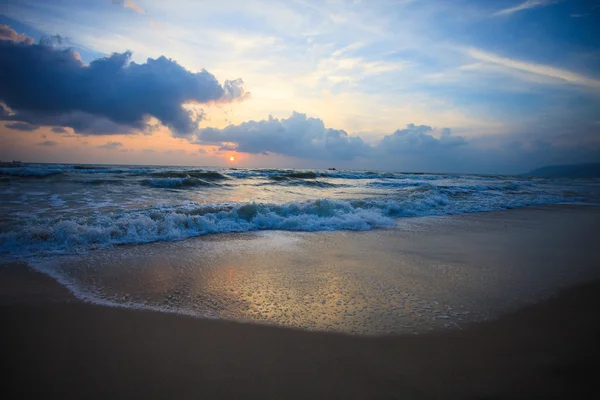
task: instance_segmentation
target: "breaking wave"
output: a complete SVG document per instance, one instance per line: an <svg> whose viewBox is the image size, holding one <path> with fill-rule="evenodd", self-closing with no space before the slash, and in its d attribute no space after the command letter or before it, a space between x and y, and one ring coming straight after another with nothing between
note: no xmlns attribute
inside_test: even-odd
<svg viewBox="0 0 600 400"><path fill-rule="evenodd" d="M47 164L18 164L0 165L0 203L3 207L0 219L0 255L23 257L76 253L120 244L182 239L212 233L275 229L305 231L348 230L364 230L394 226L397 217L483 212L534 205L581 201L596 202L600 199L600 182L499 176L397 173L373 171L269 169L226 169L191 167L130 166Z"/></svg>
<svg viewBox="0 0 600 400"><path fill-rule="evenodd" d="M406 216L438 215L497 210L531 205L555 203L563 200L560 196L547 195L513 196L509 195L499 196L484 194L466 200L438 190L420 190L393 197L346 200L322 199L306 201L295 201L282 204L256 203L189 204L177 206L160 206L147 209L120 213L98 214L77 218L39 218L5 228L0 235L0 253L21 256L77 253L121 244L183 239L212 233L241 232L260 230L322 231L345 230L365 230L395 226L394 218ZM170 177L166 184L177 179Z"/></svg>

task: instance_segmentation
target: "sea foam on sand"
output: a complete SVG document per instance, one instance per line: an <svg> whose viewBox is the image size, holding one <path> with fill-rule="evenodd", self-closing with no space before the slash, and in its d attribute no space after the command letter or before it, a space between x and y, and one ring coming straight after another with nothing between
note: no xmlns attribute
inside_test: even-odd
<svg viewBox="0 0 600 400"><path fill-rule="evenodd" d="M64 256L33 264L35 268L52 276L72 290L82 299L97 303L248 322L257 322L304 329L369 334L408 332L423 332L433 329L461 326L468 322L489 318L550 295L560 288L600 276L595 262L600 258L594 240L599 234L600 208L584 206L551 206L491 213L401 219L395 229L360 232L260 232L209 236L182 241L126 246L75 256Z"/></svg>

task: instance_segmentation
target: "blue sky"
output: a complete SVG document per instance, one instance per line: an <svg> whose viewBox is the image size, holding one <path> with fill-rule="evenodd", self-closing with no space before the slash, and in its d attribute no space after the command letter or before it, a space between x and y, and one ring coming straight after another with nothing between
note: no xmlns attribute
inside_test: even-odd
<svg viewBox="0 0 600 400"><path fill-rule="evenodd" d="M0 23L37 41L44 35L61 35L63 48L71 46L86 67L97 59L131 50L132 65L143 72L148 58L157 59L163 56L182 66L181 76L196 80L204 68L224 90L213 98L188 93L190 80L168 90L161 101L150 105L147 99L135 99L135 88L146 81L129 80L120 98L109 97L116 108L79 107L68 100L58 113L85 113L85 128L81 118L50 117L17 96L0 94L0 100L13 111L9 120L29 123L38 129L0 128L3 159L18 158L34 161L82 162L73 158L74 149L81 149L94 162L153 163L199 165L224 165L233 156L236 164L251 166L328 166L332 163L347 168L492 172L521 172L544 164L599 161L600 149L600 25L600 1L565 1L461 1L391 0L373 1L226 1L75 1L0 1ZM43 85L38 91L27 86L28 96L48 96L54 90ZM111 153L101 146L109 141L123 144ZM161 76L153 78L154 88L164 89ZM43 140L56 142L55 146L34 146ZM62 126L68 133L51 132L51 126ZM394 151L382 150L385 143L394 143ZM410 129L409 124L432 129ZM443 139L448 131L455 141ZM272 131L254 133L266 126ZM259 134L264 146L256 142Z"/></svg>

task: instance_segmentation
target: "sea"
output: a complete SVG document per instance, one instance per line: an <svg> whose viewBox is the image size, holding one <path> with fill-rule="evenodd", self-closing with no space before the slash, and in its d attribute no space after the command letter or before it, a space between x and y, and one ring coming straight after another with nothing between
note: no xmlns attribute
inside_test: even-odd
<svg viewBox="0 0 600 400"><path fill-rule="evenodd" d="M0 255L17 257L80 253L124 244L179 240L202 235L263 230L309 231L364 230L393 227L398 218L494 211L529 206L562 203L595 202L599 198L600 180L545 179L520 176L411 173L339 170L213 168L157 166L25 164L21 166L0 168L0 201L3 207L0 222Z"/></svg>
<svg viewBox="0 0 600 400"><path fill-rule="evenodd" d="M55 278L85 301L247 321L266 321L289 326L326 329L321 320L322 311L308 306L336 299L327 313L339 312L369 315L369 310L382 309L395 301L393 296L413 296L416 304L435 309L437 302L406 287L406 279L393 272L379 278L363 264L351 266L362 254L324 261L313 254L335 254L335 243L348 247L340 238L354 231L392 231L415 217L442 217L455 214L478 213L544 205L598 203L600 199L600 180L570 179L499 175L449 174L340 170L229 168L127 165L19 164L0 167L0 262L22 261ZM365 251L378 246L376 235L353 240L373 243ZM371 300L359 306L355 297L366 293ZM370 323L363 318L358 326L350 324L351 330L359 331ZM341 285L333 291L326 289L336 278ZM293 253L303 242L312 247Z"/></svg>

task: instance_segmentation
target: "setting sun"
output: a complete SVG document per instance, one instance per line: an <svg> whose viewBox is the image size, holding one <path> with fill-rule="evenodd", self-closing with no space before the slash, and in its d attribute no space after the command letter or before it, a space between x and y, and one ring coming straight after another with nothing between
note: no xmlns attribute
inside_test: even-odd
<svg viewBox="0 0 600 400"><path fill-rule="evenodd" d="M233 162L234 160L235 162L235 157L234 156L230 156L229 159L229 161Z"/></svg>

